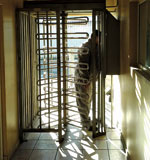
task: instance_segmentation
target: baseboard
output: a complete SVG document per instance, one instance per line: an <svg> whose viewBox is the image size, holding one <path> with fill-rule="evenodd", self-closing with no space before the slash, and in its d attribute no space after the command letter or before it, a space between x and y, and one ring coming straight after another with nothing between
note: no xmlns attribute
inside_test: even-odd
<svg viewBox="0 0 150 160"><path fill-rule="evenodd" d="M12 151L8 156L7 158L9 158L6 160L10 160L11 159L13 155L16 151L17 150L20 143L19 140L14 147Z"/></svg>

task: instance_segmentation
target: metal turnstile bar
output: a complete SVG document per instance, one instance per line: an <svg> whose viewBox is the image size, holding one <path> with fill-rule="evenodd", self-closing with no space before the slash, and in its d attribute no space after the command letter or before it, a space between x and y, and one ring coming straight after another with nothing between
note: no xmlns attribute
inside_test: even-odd
<svg viewBox="0 0 150 160"><path fill-rule="evenodd" d="M77 52L65 51L66 54L80 54L80 52L76 51ZM44 52L45 53L41 53L40 56L46 55L47 53L45 51L46 51L44 47L43 49L39 49L44 51ZM58 53L56 52L50 52L49 54L52 55L56 55ZM38 51L39 51L38 49L37 51L37 55L39 55ZM85 53L87 52L83 53L85 55L88 53ZM69 48L67 49L71 49L73 48ZM64 52L59 52L62 53ZM50 48L50 50L51 50L51 49Z"/></svg>
<svg viewBox="0 0 150 160"><path fill-rule="evenodd" d="M89 34L85 32L80 32L68 33L67 30L68 25L72 25L87 24L81 17L74 18L76 17L69 18L65 12L55 11L40 11L36 12L28 11L25 15L27 16L20 17L21 23L23 30L22 36L24 36L22 46L22 51L27 54L22 55L22 59L25 59L22 66L23 76L22 84L24 84L24 93L22 94L24 98L22 102L24 106L22 109L23 115L22 121L23 127L22 125L23 132L30 131L57 131L60 143L63 139L62 134L63 124L69 124L73 125L76 123L75 127L80 127L80 121L76 120L75 117L80 115L78 110L80 107L76 105L75 98L86 100L86 94L83 93L81 96L78 96L79 92L73 90L75 84L88 85L88 79L77 77L75 77L73 73L73 69L79 69L80 71L89 69L88 63L80 63L73 61L71 56L78 55L82 54L82 47L71 47L67 46L69 40L83 39L87 39L89 36ZM97 127L102 134L105 130L105 106L103 106L104 102L104 98L99 100L100 95L104 96L104 88L99 87L105 84L104 80L105 76L102 72L98 77L98 82L96 84L95 67L94 65L93 74L94 74L93 81L93 102L92 106L93 132L93 137L97 137L96 126L96 122L102 123ZM33 105L32 99L32 95L34 91L30 92L33 87L32 82L33 76L32 63L36 63L34 67L38 73L38 80L37 78L36 83L38 90L38 95L36 96L36 100L38 104L36 109ZM99 24L101 20L100 12L93 10L92 21L93 19L92 26L93 36L96 37L95 32L96 28L100 31L101 26ZM96 49L95 42L97 41L93 40L92 56L93 63L95 66L95 53ZM35 44L29 43L32 36L34 33L34 38L37 43L34 52L32 46ZM34 128L34 121L35 113L37 113L39 128ZM32 34L32 22L36 28ZM36 21L33 22L31 16L34 14L34 20L36 16ZM58 130L53 130L52 127L58 127ZM45 116L46 122L44 120L41 116ZM34 56L38 57L36 62ZM102 46L102 51L104 54L104 49ZM88 54L88 50L84 54ZM54 116L58 116L56 120ZM35 53L31 55L31 52ZM70 72L72 74L67 74ZM24 48L24 46L28 46ZM61 90L62 84L63 86ZM25 127L29 127L28 129Z"/></svg>
<svg viewBox="0 0 150 160"><path fill-rule="evenodd" d="M29 45L29 49L30 63L30 92L31 90L30 94L31 93L30 95L31 99L30 97L31 101L31 105L30 103L31 109L31 119L30 117L31 123L30 121L31 125L31 129L33 126L33 113L32 98L32 46L30 42ZM30 13L28 10L28 29L29 27L28 31L29 29L28 35L29 33L28 37L29 35L29 39L31 39L31 29L30 31L31 23L30 17Z"/></svg>
<svg viewBox="0 0 150 160"><path fill-rule="evenodd" d="M87 39L89 36L90 35L86 32L77 32L73 33L65 33L63 36L61 32L60 35L61 35L60 39L65 39L63 38L68 39ZM50 39L52 40L55 39L53 40L57 39L56 35L58 34L54 33L47 33L49 34L45 33L38 33L36 36L36 38L40 38L38 39L43 40L47 39L47 36L49 40ZM85 36L75 37L75 35L80 35L81 35L81 34ZM70 36L74 35L74 37L70 37L69 35L72 35ZM56 37L51 37L51 36L55 36Z"/></svg>
<svg viewBox="0 0 150 160"><path fill-rule="evenodd" d="M48 61L47 60L47 65L48 79L48 120L49 124L48 122L48 128L50 128L50 92L49 87L50 89L49 76L49 61ZM47 37L46 36L47 46L47 59L49 60L49 49L48 50L49 46L49 40L48 36L49 32L48 23L48 11L46 11L46 29L47 33L46 31ZM38 38L40 39L39 36Z"/></svg>
<svg viewBox="0 0 150 160"><path fill-rule="evenodd" d="M73 24L71 25L75 24L75 25L79 24L79 25L83 24L84 25L88 23L89 22L89 18L85 16L83 17L76 17L66 18L66 22L65 20L64 24ZM55 18L51 17L48 19L48 25L56 25L57 24L56 20L57 22L57 16L56 18L54 17ZM45 25L46 23L46 19L43 17L42 16L39 20L43 20L43 22L39 22L38 19L37 19L34 21L38 24L42 24ZM61 20L60 24L63 24L63 18L60 18L60 22ZM72 20L69 22L67 22L67 20ZM53 22L54 21L56 22Z"/></svg>
<svg viewBox="0 0 150 160"><path fill-rule="evenodd" d="M96 17L95 19L96 13L95 9L94 11L93 9L92 16L92 28L93 34L92 49L92 56L93 54L92 61L94 66L93 67L93 82L92 80L93 86L92 92L93 98L92 104L93 114L93 126L92 124L93 130L93 137L95 137L96 129L96 119L95 115L96 109L96 98L95 94L96 94L95 90L96 86L95 84L96 80L96 75L95 77L96 71L96 66L95 64L96 60L95 62L96 52L95 54L96 50L96 44L95 46L96 42L95 44L96 40L96 36L95 34L96 26L95 22L96 24Z"/></svg>
<svg viewBox="0 0 150 160"><path fill-rule="evenodd" d="M56 11L57 21L57 58L58 68L57 73L58 77L57 75L58 81L58 112L59 123L58 125L59 131L58 135L59 133L59 142L63 141L62 140L62 128L61 113L62 115L61 108L61 77L60 62L61 62L60 59L60 11L58 11L60 10Z"/></svg>
<svg viewBox="0 0 150 160"><path fill-rule="evenodd" d="M40 82L39 89L39 93L41 93L41 68L39 65L39 78L38 76L39 80L39 84ZM40 130L41 128L41 120L42 122L41 117L41 96L39 101L40 113ZM38 46L39 50L41 48L40 45L40 41L38 38ZM39 58L38 56L39 60L39 64L41 64L40 54L40 50L39 51ZM40 33L40 28L39 23L38 24L38 33ZM39 12L37 12L37 14L38 22L39 22Z"/></svg>

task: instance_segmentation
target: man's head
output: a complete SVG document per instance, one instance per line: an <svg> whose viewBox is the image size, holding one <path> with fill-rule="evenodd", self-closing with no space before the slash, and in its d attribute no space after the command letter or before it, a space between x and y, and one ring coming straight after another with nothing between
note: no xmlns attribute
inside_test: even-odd
<svg viewBox="0 0 150 160"><path fill-rule="evenodd" d="M97 30L95 30L96 42L97 45L98 43L101 39L101 32ZM93 32L91 35L91 39L95 38L94 37Z"/></svg>

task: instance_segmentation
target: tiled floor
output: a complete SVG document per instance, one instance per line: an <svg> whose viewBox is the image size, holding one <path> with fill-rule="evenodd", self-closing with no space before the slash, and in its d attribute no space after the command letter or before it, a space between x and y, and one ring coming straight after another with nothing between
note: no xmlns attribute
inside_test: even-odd
<svg viewBox="0 0 150 160"><path fill-rule="evenodd" d="M107 132L106 136L102 136L94 139L92 137L92 133L83 131L80 129L70 126L69 126L63 141L61 145L57 141L57 137L56 133L28 133L27 136L27 142L22 143L12 158L12 160L66 160L118 160L126 160L126 156L123 150L123 147L120 139L120 135L116 130L108 129L107 128Z"/></svg>

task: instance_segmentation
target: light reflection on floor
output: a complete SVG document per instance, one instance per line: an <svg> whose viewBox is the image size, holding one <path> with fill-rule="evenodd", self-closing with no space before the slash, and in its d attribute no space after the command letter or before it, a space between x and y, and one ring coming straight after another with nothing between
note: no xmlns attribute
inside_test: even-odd
<svg viewBox="0 0 150 160"><path fill-rule="evenodd" d="M28 141L21 144L16 152L13 157L12 160L20 160L24 159L35 160L33 159L40 160L49 160L47 159L54 160L64 159L67 160L81 160L79 159L88 160L126 160L126 155L123 149L123 147L120 138L120 133L116 132L118 131L114 129L107 129L107 132L105 136L101 136L94 139L92 137L92 132L83 131L82 129L69 125L68 124L64 140L60 145L57 140L58 140L57 133L28 133L26 134L26 138Z"/></svg>

